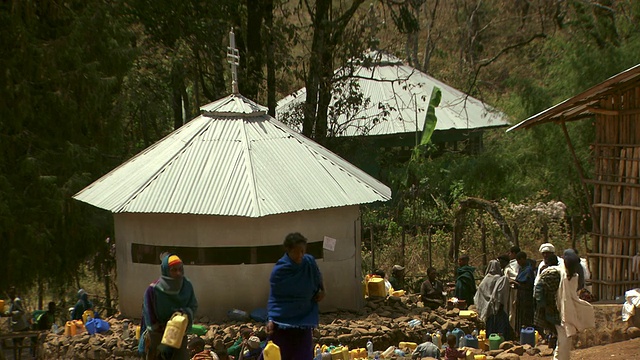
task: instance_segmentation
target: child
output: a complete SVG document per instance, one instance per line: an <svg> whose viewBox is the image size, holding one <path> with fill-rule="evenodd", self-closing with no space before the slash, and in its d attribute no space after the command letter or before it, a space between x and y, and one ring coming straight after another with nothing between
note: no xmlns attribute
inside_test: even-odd
<svg viewBox="0 0 640 360"><path fill-rule="evenodd" d="M445 349L444 360L466 359L466 350L462 349L456 349L456 336L450 333L447 337L447 341L448 347Z"/></svg>
<svg viewBox="0 0 640 360"><path fill-rule="evenodd" d="M218 360L218 356L213 352L209 350L205 350L205 341L201 338L196 336L190 340L187 346L190 356L192 360Z"/></svg>

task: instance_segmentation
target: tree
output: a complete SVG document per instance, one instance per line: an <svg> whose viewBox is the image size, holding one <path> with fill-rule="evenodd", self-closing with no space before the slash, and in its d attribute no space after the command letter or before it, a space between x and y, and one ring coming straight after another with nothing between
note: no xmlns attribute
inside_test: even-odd
<svg viewBox="0 0 640 360"><path fill-rule="evenodd" d="M305 80L306 92L306 98L304 110L303 135L314 138L319 144L324 144L326 139L328 124L327 115L331 98L331 93L334 64L334 54L338 45L344 40L343 35L347 26L358 8L365 0L354 0L349 8L341 13L334 13L332 0L316 0L313 8L308 0L304 0L309 15L312 19L313 36L309 61L309 69Z"/></svg>
<svg viewBox="0 0 640 360"><path fill-rule="evenodd" d="M73 201L70 196L120 162L124 143L120 109L118 100L123 79L129 68L134 54L130 46L130 33L117 14L117 4L93 0L64 2L52 0L40 3L18 2L0 4L0 37L4 50L0 56L0 65L4 70L0 76L0 203L0 237L7 252L0 269L5 275L0 280L0 287L5 288L9 284L25 287L36 282L57 286L71 283L78 275L82 262L110 232L108 216Z"/></svg>

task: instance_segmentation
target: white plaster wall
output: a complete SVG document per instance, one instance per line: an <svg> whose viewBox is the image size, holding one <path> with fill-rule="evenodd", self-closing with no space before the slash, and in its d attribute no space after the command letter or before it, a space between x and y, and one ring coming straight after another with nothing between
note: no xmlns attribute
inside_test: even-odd
<svg viewBox="0 0 640 360"><path fill-rule="evenodd" d="M126 316L138 318L141 312L143 294L147 286L160 276L160 265L132 264L131 253L131 243L201 247L221 246L234 246L281 245L287 233L299 231L311 242L322 241L325 236L337 239L335 251L324 250L324 259L317 259L323 276L328 296L321 303L321 312L338 309L359 309L363 305L361 281L360 229L359 206L335 208L275 215L259 218L163 214L114 214L117 252L118 285L120 310ZM238 308L248 312L257 307L266 307L269 290L269 278L273 264L202 266L185 264L185 274L193 283L199 304L198 317L205 316L218 320L224 319L228 310Z"/></svg>

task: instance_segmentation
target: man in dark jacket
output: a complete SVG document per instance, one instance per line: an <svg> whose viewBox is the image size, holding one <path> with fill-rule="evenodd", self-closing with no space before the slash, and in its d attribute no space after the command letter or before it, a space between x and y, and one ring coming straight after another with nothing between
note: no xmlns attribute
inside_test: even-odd
<svg viewBox="0 0 640 360"><path fill-rule="evenodd" d="M458 264L459 266L456 271L456 275L455 296L461 300L465 300L467 306L474 304L474 298L476 290L475 277L475 268L469 265L469 255L462 255L458 260Z"/></svg>

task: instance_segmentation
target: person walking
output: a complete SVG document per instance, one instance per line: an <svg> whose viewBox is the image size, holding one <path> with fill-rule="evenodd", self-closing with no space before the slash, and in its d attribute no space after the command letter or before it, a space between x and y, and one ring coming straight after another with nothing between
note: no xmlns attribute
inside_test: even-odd
<svg viewBox="0 0 640 360"><path fill-rule="evenodd" d="M564 270L559 283L556 299L560 317L560 324L555 326L558 338L556 347L554 351L554 360L569 360L572 343L570 338L586 328L595 328L595 319L594 310L591 304L579 298L577 294L579 278L578 274L580 265L580 259L573 250L569 249L563 253Z"/></svg>
<svg viewBox="0 0 640 360"><path fill-rule="evenodd" d="M185 333L180 349L175 349L165 345L161 344L162 337L168 322L176 311L186 315L188 319L187 329L191 328L198 305L193 286L189 279L184 276L184 268L182 260L176 254L163 254L161 258L161 277L148 286L144 294L142 327L143 335L139 344L139 352L144 354L146 360L186 360L190 358L187 348L187 341Z"/></svg>
<svg viewBox="0 0 640 360"><path fill-rule="evenodd" d="M270 293L267 306L268 314L268 322L266 328L270 340L280 347L281 360L313 360L313 329L318 327L319 317L318 303L325 297L325 290L321 273L313 256L306 254L307 240L302 234L295 232L287 235L284 241L285 254L278 260L273 269L270 278Z"/></svg>
<svg viewBox="0 0 640 360"><path fill-rule="evenodd" d="M559 266L558 257L554 254L553 256L548 258L545 266L541 267L541 272L538 283L534 286L535 311L534 320L534 324L540 332L546 334L549 342L549 346L554 348L556 344L557 336L556 326L561 324L560 314L557 305L556 298L563 271Z"/></svg>

